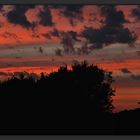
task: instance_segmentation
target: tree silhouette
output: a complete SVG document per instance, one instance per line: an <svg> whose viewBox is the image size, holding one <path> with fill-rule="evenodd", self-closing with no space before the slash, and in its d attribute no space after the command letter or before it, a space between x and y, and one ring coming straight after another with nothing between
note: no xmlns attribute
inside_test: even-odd
<svg viewBox="0 0 140 140"><path fill-rule="evenodd" d="M112 90L111 85L112 81L112 77L110 72L105 72L104 70L100 69L96 66L86 64L88 63L86 62L82 62L84 63L74 63L71 70L68 70L67 66L63 66L59 68L58 72L51 73L50 76L54 83L56 83L55 86L57 86L57 93L53 92L53 93L58 94L59 97L56 99L59 99L62 104L61 98L62 100L66 96L68 97L67 102L67 103L71 101L72 101L74 106L76 106L78 100L78 102L82 107L83 105L92 111L100 111L98 112L104 111L111 112L113 108L112 102L112 98L111 98L114 94L114 90Z"/></svg>
<svg viewBox="0 0 140 140"><path fill-rule="evenodd" d="M29 72L26 78L22 72L18 77L14 74L12 78L5 82L0 83L0 105L5 104L3 109L1 110L5 116L9 115L8 112L15 115L10 117L15 121L14 124L16 128L20 127L18 123L19 119L15 120L16 116L21 113L20 119L23 119L21 127L32 126L36 128L42 127L46 129L57 128L66 128L70 129L79 128L89 128L99 129L108 128L112 127L112 117L110 114L113 108L112 101L112 97L115 91L112 89L111 84L113 81L112 74L111 72L107 72L93 65L89 65L86 61L82 62L83 63L76 62L68 69L67 65L60 67L57 72L52 72L49 74L41 73L41 75L36 81ZM27 114L29 118L25 119ZM1 127L6 125L4 123ZM36 121L35 125L33 121ZM5 117L2 119L6 120Z"/></svg>
<svg viewBox="0 0 140 140"><path fill-rule="evenodd" d="M66 65L59 67L58 71L49 73L51 74L41 73L37 80L35 74L25 72L14 73L11 78L4 82L0 82L0 134L5 134L4 131L9 130L10 134L15 130L20 130L21 134L25 134L24 132L23 130L27 130L26 134L36 134L38 132L43 131L42 134L140 134L140 128L139 130L140 123L139 119L140 115L140 109L118 112L120 113L113 113L112 97L115 92L111 86L112 82L114 81L112 77L112 73L103 70L94 65L90 65L85 61L81 63L75 61L75 62L70 69ZM31 132L36 129L35 133Z"/></svg>

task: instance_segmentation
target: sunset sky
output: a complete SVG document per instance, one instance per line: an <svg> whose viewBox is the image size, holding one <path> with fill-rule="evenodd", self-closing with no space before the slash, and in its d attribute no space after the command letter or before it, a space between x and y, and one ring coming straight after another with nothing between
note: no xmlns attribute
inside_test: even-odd
<svg viewBox="0 0 140 140"><path fill-rule="evenodd" d="M97 65L105 70L113 72L114 81L113 86L116 90L116 95L114 98L115 111L126 109L130 109L140 107L138 103L140 100L140 5L99 5L101 6L93 5L0 5L0 81L11 76L13 72L18 75L21 72L25 71L38 74L42 72L48 72L55 71L61 65L65 64L70 65L76 60L80 61L87 60L89 63Z"/></svg>

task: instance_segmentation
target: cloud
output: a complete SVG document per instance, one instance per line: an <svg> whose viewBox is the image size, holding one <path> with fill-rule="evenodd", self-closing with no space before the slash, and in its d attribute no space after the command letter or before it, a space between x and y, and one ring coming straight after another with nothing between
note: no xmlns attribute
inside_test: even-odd
<svg viewBox="0 0 140 140"><path fill-rule="evenodd" d="M75 19L76 20L83 21L82 11L83 5L69 5L65 6L63 13L65 17L67 17L69 20L71 25L74 26L76 23Z"/></svg>
<svg viewBox="0 0 140 140"><path fill-rule="evenodd" d="M74 46L76 41L80 41L78 38L77 32L73 31L66 31L68 32L61 31L55 28L53 28L53 30L47 33L42 34L42 36L44 36L46 38L50 39L53 37L51 36L56 37L60 39L60 44L62 44L63 50L57 48L55 51L55 54L59 56L62 56L63 52L65 54L69 54L73 53L71 54L75 53L75 49Z"/></svg>
<svg viewBox="0 0 140 140"><path fill-rule="evenodd" d="M123 25L126 21L124 15L122 11L118 11L115 6L100 6L99 9L100 7L101 14L104 18L102 27L98 29L94 29L93 27L85 27L83 31L81 32L81 36L82 36L88 40L91 45L91 49L99 49L109 44L118 43L123 43L132 44L137 38L137 36L133 33L129 31L129 29L124 27Z"/></svg>
<svg viewBox="0 0 140 140"><path fill-rule="evenodd" d="M7 32L4 32L1 36L5 38L11 38L17 40L21 39L16 35L17 34L12 33L5 31Z"/></svg>
<svg viewBox="0 0 140 140"><path fill-rule="evenodd" d="M0 12L2 12L3 5L0 5Z"/></svg>
<svg viewBox="0 0 140 140"><path fill-rule="evenodd" d="M131 77L132 79L136 80L140 80L140 75L136 75L132 74Z"/></svg>
<svg viewBox="0 0 140 140"><path fill-rule="evenodd" d="M52 21L52 17L50 9L48 6L43 6L43 10L40 11L38 15L38 16L40 19L40 24L44 26L53 26L54 24Z"/></svg>
<svg viewBox="0 0 140 140"><path fill-rule="evenodd" d="M40 38L40 35L33 31L32 37L35 38Z"/></svg>
<svg viewBox="0 0 140 140"><path fill-rule="evenodd" d="M0 5L0 9L2 9L3 5Z"/></svg>
<svg viewBox="0 0 140 140"><path fill-rule="evenodd" d="M127 69L128 68L123 68L122 67L121 72L126 73L130 73L132 72Z"/></svg>
<svg viewBox="0 0 140 140"><path fill-rule="evenodd" d="M0 34L0 37L3 38L10 40L8 39L13 40L14 40L18 43L20 43L22 38L15 34L16 33L10 33L12 32L5 31L4 33Z"/></svg>
<svg viewBox="0 0 140 140"><path fill-rule="evenodd" d="M51 35L55 37L59 37L61 33L62 32L58 31L55 27L50 33Z"/></svg>
<svg viewBox="0 0 140 140"><path fill-rule="evenodd" d="M74 47L74 42L75 42L71 35L72 34L66 33L65 34L61 42L61 44L63 44L64 51L66 54L73 53L75 52Z"/></svg>
<svg viewBox="0 0 140 140"><path fill-rule="evenodd" d="M43 53L44 51L42 47L39 47L39 51L38 49L39 53Z"/></svg>
<svg viewBox="0 0 140 140"><path fill-rule="evenodd" d="M47 33L43 33L42 36L44 36L46 38L51 39L52 37L56 37L60 39L60 44L62 44L63 50L62 50L58 48L55 50L55 54L59 56L62 56L63 53L66 54L76 53L75 50L74 46L76 41L80 41L78 38L77 32L73 31L66 31L68 32L61 31L55 28L54 27L52 31L51 29L51 31Z"/></svg>
<svg viewBox="0 0 140 140"><path fill-rule="evenodd" d="M46 38L51 39L52 38L50 34L48 33L43 33L42 36Z"/></svg>
<svg viewBox="0 0 140 140"><path fill-rule="evenodd" d="M65 33L62 31L57 30L59 29L53 28L54 29L49 32L45 33L42 34L43 37L50 39L53 37L51 36L56 37L58 38L63 35Z"/></svg>
<svg viewBox="0 0 140 140"><path fill-rule="evenodd" d="M69 32L65 32L63 35L63 37L61 41L61 44L63 44L64 52L64 53L68 54L73 53L75 53L75 50L74 45L77 40L77 33L73 31L67 31Z"/></svg>
<svg viewBox="0 0 140 140"><path fill-rule="evenodd" d="M13 9L12 11L11 9L11 11L6 14L8 15L6 15L9 22L16 25L20 25L25 28L29 28L33 27L33 24L29 22L25 14L26 13L28 9L33 8L34 8L34 5L23 5L25 6L21 5L23 6L19 5L15 5Z"/></svg>
<svg viewBox="0 0 140 140"><path fill-rule="evenodd" d="M104 22L106 26L117 27L122 27L122 23L123 24L126 22L125 17L122 11L119 11L115 8L117 7L113 5L109 5L107 6L100 6L101 15L105 17L105 20L102 22Z"/></svg>
<svg viewBox="0 0 140 140"><path fill-rule="evenodd" d="M0 72L0 76L12 76L13 74L12 73Z"/></svg>
<svg viewBox="0 0 140 140"><path fill-rule="evenodd" d="M55 50L55 54L58 56L62 56L62 50L58 48L58 49Z"/></svg>
<svg viewBox="0 0 140 140"><path fill-rule="evenodd" d="M83 36L87 39L88 39L90 43L94 44L93 47L98 48L102 48L103 46L104 45L116 43L129 43L127 44L134 42L135 40L135 36L132 35L128 28L114 28L106 26L105 26L100 29L94 29L90 27L86 27L84 31L82 32L82 36Z"/></svg>
<svg viewBox="0 0 140 140"><path fill-rule="evenodd" d="M13 6L14 8L6 14L6 16L9 22L16 25L20 25L25 28L29 29L29 28L33 30L36 26L37 27L38 24L42 25L43 26L52 26L55 24L52 21L52 17L50 9L48 6L43 6L42 8L38 8L39 12L38 15L37 15L40 20L39 23L37 22L30 22L26 16L26 12L30 9L32 8L36 8L36 5L15 5Z"/></svg>
<svg viewBox="0 0 140 140"><path fill-rule="evenodd" d="M8 76L8 74L4 72L0 72L0 76Z"/></svg>
<svg viewBox="0 0 140 140"><path fill-rule="evenodd" d="M77 32L73 31L69 31L66 33L70 34L75 41L81 41L76 37L78 37Z"/></svg>
<svg viewBox="0 0 140 140"><path fill-rule="evenodd" d="M64 5L62 6L58 5L54 6L56 5L51 6L52 8L57 9L59 10L60 14L61 15L65 16L69 21L72 26L75 26L77 22L77 21L81 21L82 23L83 19L83 14L82 10L84 6L85 5L80 5L76 4L78 5Z"/></svg>
<svg viewBox="0 0 140 140"><path fill-rule="evenodd" d="M139 57L140 54L140 51L136 51L136 53Z"/></svg>
<svg viewBox="0 0 140 140"><path fill-rule="evenodd" d="M88 47L88 42L86 42L82 44L81 48L79 48L78 47L77 52L79 55L84 54L89 54L90 52L90 47Z"/></svg>
<svg viewBox="0 0 140 140"><path fill-rule="evenodd" d="M138 7L132 10L132 16L136 17L137 20L140 20L140 6L136 6Z"/></svg>

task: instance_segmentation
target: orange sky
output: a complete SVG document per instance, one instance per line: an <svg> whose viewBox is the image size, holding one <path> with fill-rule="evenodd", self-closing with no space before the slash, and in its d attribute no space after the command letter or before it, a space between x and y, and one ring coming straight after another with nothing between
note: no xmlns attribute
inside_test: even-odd
<svg viewBox="0 0 140 140"><path fill-rule="evenodd" d="M26 29L21 26L22 25L15 24L11 24L3 14L1 11L0 16L0 24L1 22L3 26L4 27L0 28L0 45L8 45L15 44L13 45L19 44L36 43L47 42L52 41L52 40L42 37L38 38L34 38L32 37L33 31L30 29ZM96 28L100 28L101 27L101 23L99 21L104 18L100 15L100 13L99 8L95 5L85 5L83 9L82 8L83 13L83 17L84 21L83 22L77 21L76 26L73 27L69 22L68 18L62 15L59 15L60 10L53 8L51 10L52 20L55 24L55 28L65 31L68 31L73 30L77 32L79 32L85 27L83 26L88 26ZM35 8L31 8L26 11L25 15L29 22L38 22L39 20L38 16L37 15L39 12L42 6L37 5ZM137 5L125 6L119 6L121 5L117 6L117 9L123 11L124 13L125 18L131 20L129 21L134 21L135 18L131 16L130 17L131 10L132 10L137 7ZM38 25L35 29L35 32L37 32L39 36L40 34L48 32L54 28L53 26L43 26L39 24ZM18 39L12 38L13 37L8 38L4 38L3 35L5 32L9 32L17 35ZM129 22L125 24L125 26L130 28L133 27L133 30L137 32L139 37L139 33L137 29L135 29L138 25L139 27L139 23L135 23L135 25L134 27L132 22L131 25ZM4 5L3 9L6 11L3 13L6 13L12 9L14 7L11 5ZM53 42L54 42L56 38L54 38ZM57 38L56 42L58 40ZM64 22L59 22L62 21Z"/></svg>
<svg viewBox="0 0 140 140"><path fill-rule="evenodd" d="M112 8L110 14L109 11L106 13L101 13L101 9L96 5L86 5L82 7L72 8L62 6L62 8L57 7L49 6L49 8L42 5L37 5L31 8L32 7L27 8L28 6L18 8L18 6L10 5L4 5L0 11L0 72L9 73L26 71L31 73L33 72L38 74L42 72L47 72L56 71L58 67L64 64L71 65L74 60L82 61L86 60L90 63L97 65L105 70L114 72L112 73L116 81L113 85L116 89L116 95L117 96L113 97L116 108L115 110L129 109L139 107L137 103L140 99L140 79L136 77L140 75L140 15L140 7L137 5L118 5L114 8ZM116 26L120 28L121 33L125 33L128 28L127 34L118 37L110 43L106 42L102 43L102 48L90 50L91 52L88 54L77 54L78 50L82 48L83 45L89 49L89 45L97 45L89 41L93 39L89 39L92 33L88 32L88 38L82 36L82 32L89 27L93 29L100 31L105 26L113 29L117 27ZM128 33L133 34L136 34L137 38L134 43L126 42L124 43L119 40L126 37ZM76 54L68 54L64 51L66 47L71 47L75 50ZM115 25L111 17L112 12L119 22ZM32 24L35 23L35 28L26 28L27 24ZM62 56L57 55L55 51L58 49L60 49L62 53ZM73 37L71 34L67 35L69 31L76 33L76 37ZM0 79L2 80L6 78L5 75L0 74ZM13 15L8 17L8 14L11 12L16 11ZM53 25L49 25L48 21L54 23ZM40 20L48 24L43 25ZM129 70L123 73L122 69ZM107 36L110 31L106 31ZM38 15L43 12L42 16ZM111 28L110 22L113 26ZM134 14L133 11L137 11ZM15 18L19 16L19 19ZM105 39L102 37L103 41ZM81 21L81 17L83 18Z"/></svg>
<svg viewBox="0 0 140 140"><path fill-rule="evenodd" d="M132 109L140 107L140 105L138 104L140 101L140 87L129 87L123 86L125 87L117 87L116 90L116 96L113 97L113 103L115 107L114 111L118 112L118 111L126 109Z"/></svg>

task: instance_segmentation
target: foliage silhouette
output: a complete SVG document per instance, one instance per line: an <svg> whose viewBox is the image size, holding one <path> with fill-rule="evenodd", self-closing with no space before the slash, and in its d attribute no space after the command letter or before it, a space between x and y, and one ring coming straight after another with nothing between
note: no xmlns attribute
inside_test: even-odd
<svg viewBox="0 0 140 140"><path fill-rule="evenodd" d="M7 81L0 84L0 87L1 95L5 96L9 95L15 98L17 96L23 96L26 98L32 97L34 95L40 96L41 98L43 97L50 102L50 99L57 100L54 102L61 104L64 102L68 105L69 104L70 106L71 102L76 105L78 100L78 104L79 102L82 107L82 105L91 107L93 111L95 110L100 112L102 111L106 111L111 112L113 107L112 105L112 101L111 97L115 94L111 87L112 79L111 73L106 72L101 69L100 70L97 66L89 65L85 61L82 63L76 63L73 65L71 70L68 70L67 65L65 66L61 66L58 70L58 72L53 72L48 75L41 73L41 77L36 82L30 74L28 74L29 76L25 78L24 73L21 73L18 78L14 74L12 78Z"/></svg>
<svg viewBox="0 0 140 140"><path fill-rule="evenodd" d="M67 65L60 67L57 72L53 72L49 74L41 73L41 75L38 79L34 79L33 74L26 73L27 77L24 72L19 75L20 76L14 75L11 78L4 82L0 82L0 101L1 113L0 120L1 122L0 129L4 130L5 129L41 129L46 130L45 133L59 132L64 134L64 132L70 133L70 132L74 133L78 132L83 134L89 132L89 134L113 134L117 133L120 127L115 123L122 119L115 118L118 114L114 116L112 112L113 107L112 102L112 97L115 91L112 89L111 85L113 81L112 74L111 72L104 71L96 66L90 65L85 61L81 63L75 62L71 67L71 69L68 69Z"/></svg>
<svg viewBox="0 0 140 140"><path fill-rule="evenodd" d="M111 114L113 108L112 101L112 96L114 95L114 91L111 87L112 79L111 73L98 68L97 66L89 65L85 61L81 63L77 63L73 64L70 70L67 67L67 65L60 67L57 72L53 72L47 75L48 74L41 73L40 79L36 80L30 75L26 78L22 72L18 77L14 74L12 78L5 82L0 82L0 91L1 119L1 128L36 128L37 129L41 127L42 128L51 130L52 129L94 129L98 130L99 129L108 128L112 127ZM100 120L100 125L99 123L97 120ZM111 123L108 123L108 119ZM12 124L15 126L13 127Z"/></svg>

